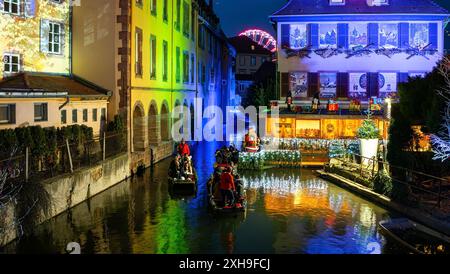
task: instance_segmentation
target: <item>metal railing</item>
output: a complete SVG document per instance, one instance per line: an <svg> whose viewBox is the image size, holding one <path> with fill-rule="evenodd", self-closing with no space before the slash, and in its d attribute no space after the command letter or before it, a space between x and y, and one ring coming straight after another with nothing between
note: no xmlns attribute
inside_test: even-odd
<svg viewBox="0 0 450 274"><path fill-rule="evenodd" d="M344 156L336 156L330 158L330 166L337 167L343 171L367 181L373 181L375 177L379 172L384 171L390 176L393 184L398 184L404 188L405 200L399 201L411 205L416 205L420 208L431 212L436 209L440 209L446 218L450 217L450 177L446 178L441 178L430 174L390 164L383 160L372 158L367 158L355 153L348 153Z"/></svg>
<svg viewBox="0 0 450 274"><path fill-rule="evenodd" d="M106 159L127 151L126 143L127 137L126 132L118 133L105 133L101 136L95 137L91 140L79 143L71 143L67 140L57 143L54 151L40 155L33 153L30 148L26 147L23 153L17 154L17 149L12 149L10 156L0 160L0 180L11 182L18 181L41 180L51 178L56 176L75 172L79 169L93 166L98 164Z"/></svg>

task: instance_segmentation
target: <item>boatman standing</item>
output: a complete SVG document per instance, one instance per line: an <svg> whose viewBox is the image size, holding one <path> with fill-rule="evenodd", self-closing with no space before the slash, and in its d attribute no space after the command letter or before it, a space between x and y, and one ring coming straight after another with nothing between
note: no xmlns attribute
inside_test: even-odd
<svg viewBox="0 0 450 274"><path fill-rule="evenodd" d="M180 157L189 156L190 156L190 149L188 145L185 141L184 138L183 138L180 143L177 150L178 150L178 154L182 156Z"/></svg>

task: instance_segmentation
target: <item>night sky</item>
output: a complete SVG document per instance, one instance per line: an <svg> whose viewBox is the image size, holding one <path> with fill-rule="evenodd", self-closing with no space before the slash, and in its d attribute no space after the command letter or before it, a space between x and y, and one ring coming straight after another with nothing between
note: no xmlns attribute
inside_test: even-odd
<svg viewBox="0 0 450 274"><path fill-rule="evenodd" d="M272 26L269 22L268 16L270 15L282 7L288 0L214 0L216 12L221 19L221 23L226 35L230 37L238 35L242 31L249 28L260 28L274 35L275 32ZM450 0L435 0L435 2L450 10ZM450 37L447 36L447 43L446 48L450 48Z"/></svg>

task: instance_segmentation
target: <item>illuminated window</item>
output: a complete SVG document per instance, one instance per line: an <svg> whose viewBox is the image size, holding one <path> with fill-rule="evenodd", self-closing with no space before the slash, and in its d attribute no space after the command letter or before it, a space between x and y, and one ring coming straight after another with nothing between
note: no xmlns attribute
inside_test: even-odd
<svg viewBox="0 0 450 274"><path fill-rule="evenodd" d="M380 47L389 48L398 48L399 41L398 28L398 24L392 24L389 23L385 24L379 24L379 45Z"/></svg>
<svg viewBox="0 0 450 274"><path fill-rule="evenodd" d="M61 52L61 31L62 25L58 23L50 22L49 25L49 42L48 49L49 53L60 54Z"/></svg>
<svg viewBox="0 0 450 274"><path fill-rule="evenodd" d="M369 5L374 6L375 6L389 5L389 0L370 0L368 1Z"/></svg>
<svg viewBox="0 0 450 274"><path fill-rule="evenodd" d="M326 47L336 48L337 46L337 24L320 24L319 27L319 46L322 48L328 48Z"/></svg>
<svg viewBox="0 0 450 274"><path fill-rule="evenodd" d="M291 72L290 75L290 89L291 93L294 98L304 98L308 97L308 83L307 79L308 74L305 72Z"/></svg>
<svg viewBox="0 0 450 274"><path fill-rule="evenodd" d="M430 43L429 38L429 24L423 23L412 23L414 24L410 24L410 26L409 31L410 29L409 42L410 46L415 47L419 47L421 48L426 46Z"/></svg>
<svg viewBox="0 0 450 274"><path fill-rule="evenodd" d="M349 73L349 97L352 98L366 98L367 96L367 83L368 83L367 79L367 74L365 73Z"/></svg>
<svg viewBox="0 0 450 274"><path fill-rule="evenodd" d="M383 98L388 97L393 94L397 92L397 73L380 73L379 76L379 97Z"/></svg>
<svg viewBox="0 0 450 274"><path fill-rule="evenodd" d="M4 72L7 73L16 73L20 71L20 55L18 54L14 54L6 53L4 56L3 60L4 62Z"/></svg>
<svg viewBox="0 0 450 274"><path fill-rule="evenodd" d="M306 24L296 24L294 25L290 25L290 48L293 49L299 49L304 48L306 47L308 42L307 35L307 29Z"/></svg>
<svg viewBox="0 0 450 274"><path fill-rule="evenodd" d="M4 0L4 12L13 14L18 15L20 14L20 1L18 0Z"/></svg>
<svg viewBox="0 0 450 274"><path fill-rule="evenodd" d="M330 0L330 5L345 5L345 0Z"/></svg>
<svg viewBox="0 0 450 274"><path fill-rule="evenodd" d="M355 47L362 46L366 46L368 43L368 26L367 24L359 23L350 23L349 26L349 48L351 49Z"/></svg>
<svg viewBox="0 0 450 274"><path fill-rule="evenodd" d="M321 97L326 98L332 98L336 97L337 83L337 73L320 73L320 89Z"/></svg>

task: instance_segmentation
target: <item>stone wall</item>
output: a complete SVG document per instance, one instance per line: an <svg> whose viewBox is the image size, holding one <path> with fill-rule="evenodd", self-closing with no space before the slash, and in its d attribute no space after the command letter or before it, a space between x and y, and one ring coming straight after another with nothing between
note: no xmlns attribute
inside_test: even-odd
<svg viewBox="0 0 450 274"><path fill-rule="evenodd" d="M55 177L42 182L44 188L50 196L51 202L51 211L49 216L43 216L39 222L43 222L62 213L107 189L127 179L130 175L130 159L127 153L124 153L109 159L95 166L78 170L73 173ZM13 223L14 217L14 209L8 208L3 214L3 222L2 226L9 228L9 231L0 237L0 246L5 244L13 240L17 237L17 232Z"/></svg>

